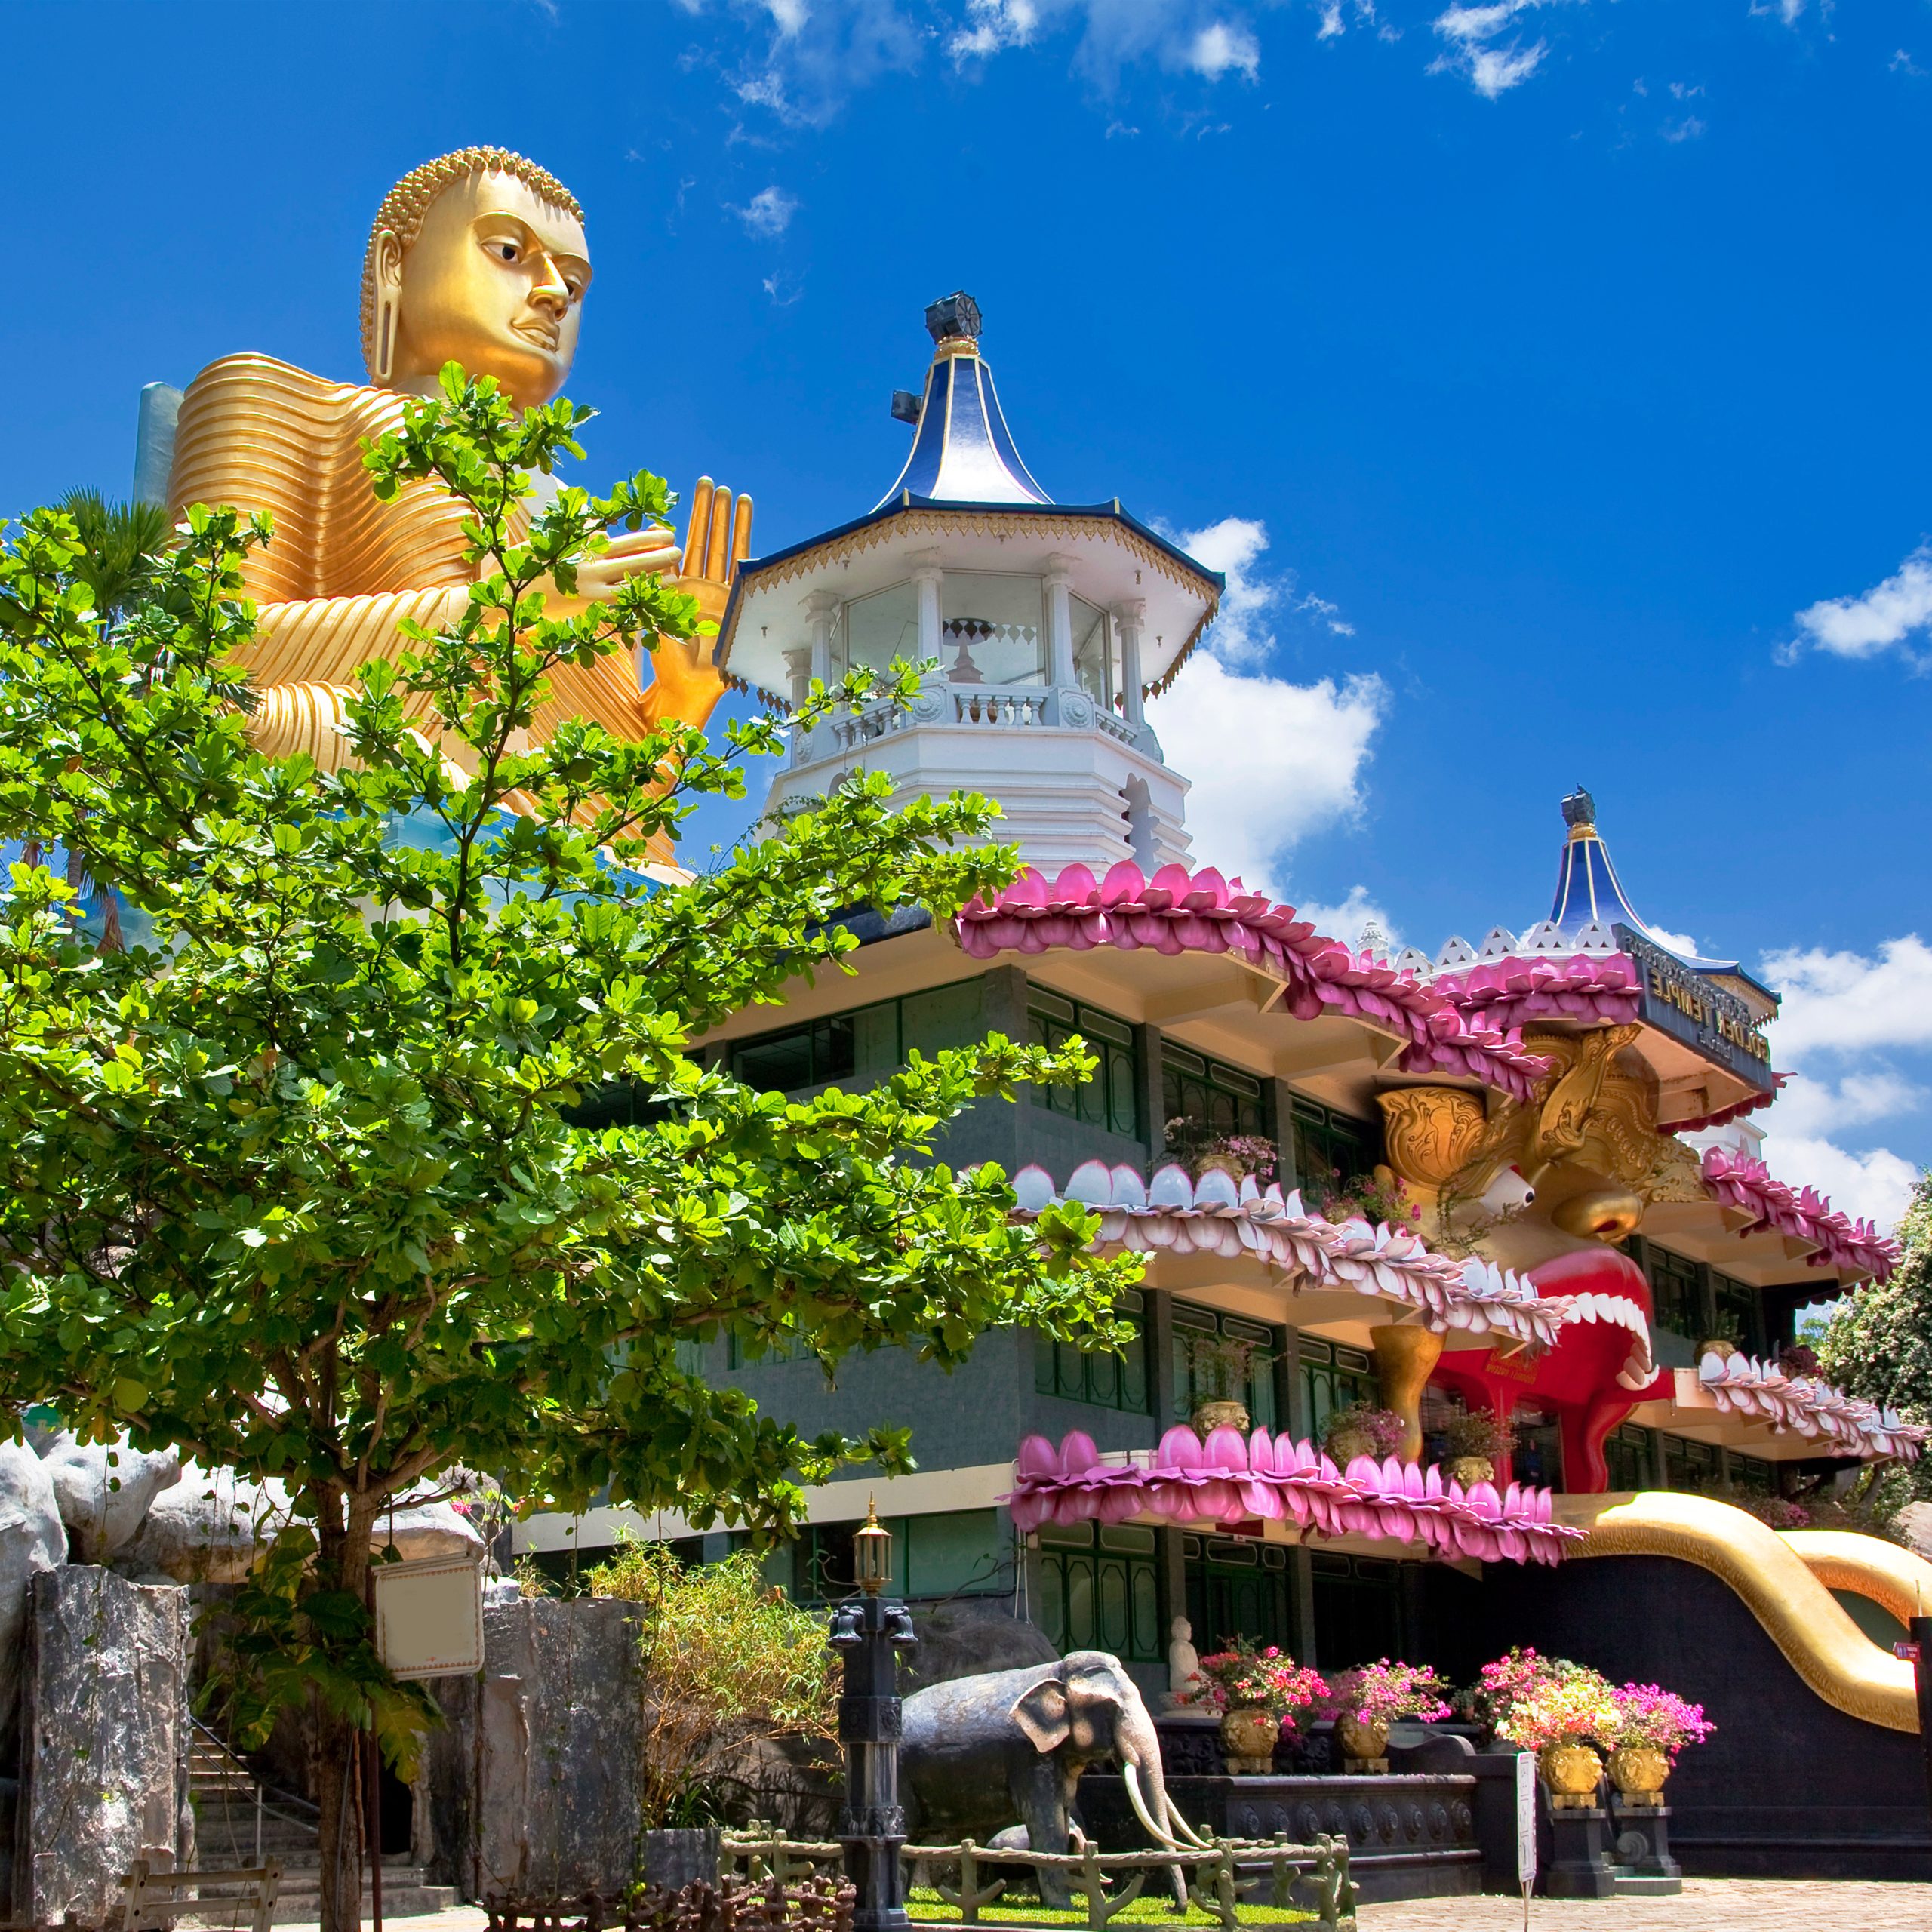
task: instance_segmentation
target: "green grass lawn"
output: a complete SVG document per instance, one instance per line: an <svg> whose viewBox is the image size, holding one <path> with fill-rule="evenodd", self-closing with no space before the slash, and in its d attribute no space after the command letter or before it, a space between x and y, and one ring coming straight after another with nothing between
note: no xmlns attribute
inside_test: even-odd
<svg viewBox="0 0 1932 1932"><path fill-rule="evenodd" d="M1191 1903L1183 1914L1164 1890L1157 1896L1150 1889L1117 1913L1111 1924L1208 1927L1219 1924L1217 1918ZM1085 1905L1066 1909L1051 1908L1023 1897L1011 1903L1004 1894L999 1900L980 1909L979 1920L987 1924L1084 1927L1088 1920ZM915 1922L957 1924L960 1919L960 1909L942 1902L935 1890L916 1887L908 1894L908 1910ZM1237 1918L1244 1924L1284 1924L1312 1921L1315 1913L1295 1910L1278 1911L1270 1906L1237 1905Z"/></svg>

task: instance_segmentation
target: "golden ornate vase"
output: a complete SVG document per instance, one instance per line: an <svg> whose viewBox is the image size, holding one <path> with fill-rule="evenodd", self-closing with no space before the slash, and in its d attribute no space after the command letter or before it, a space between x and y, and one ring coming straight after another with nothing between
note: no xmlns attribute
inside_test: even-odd
<svg viewBox="0 0 1932 1932"><path fill-rule="evenodd" d="M1662 1793L1671 1768L1667 1755L1661 1749L1647 1746L1626 1745L1612 1751L1608 1759L1608 1770L1621 1800L1627 1805L1660 1806L1663 1801Z"/></svg>
<svg viewBox="0 0 1932 1932"><path fill-rule="evenodd" d="M1216 1428L1232 1427L1245 1432L1250 1424L1249 1412L1243 1403L1232 1399L1204 1401L1196 1407L1192 1417L1193 1427L1204 1438Z"/></svg>
<svg viewBox="0 0 1932 1932"><path fill-rule="evenodd" d="M1229 1775L1265 1775L1272 1770L1274 1749L1281 1730L1281 1719L1272 1713L1260 1707L1237 1707L1229 1709L1221 1718L1220 1732Z"/></svg>
<svg viewBox="0 0 1932 1932"><path fill-rule="evenodd" d="M1462 1456L1451 1460L1447 1466L1447 1474L1467 1490L1478 1482L1493 1481L1495 1472L1494 1464L1490 1458L1478 1456Z"/></svg>
<svg viewBox="0 0 1932 1932"><path fill-rule="evenodd" d="M1593 1808L1603 1774L1604 1766L1595 1749L1590 1745L1572 1740L1545 1746L1540 1754L1540 1770L1555 1808Z"/></svg>
<svg viewBox="0 0 1932 1932"><path fill-rule="evenodd" d="M1366 1721L1346 1712L1336 1718L1336 1737L1345 1758L1354 1764L1371 1763L1386 1764L1387 1743L1390 1726L1387 1720Z"/></svg>

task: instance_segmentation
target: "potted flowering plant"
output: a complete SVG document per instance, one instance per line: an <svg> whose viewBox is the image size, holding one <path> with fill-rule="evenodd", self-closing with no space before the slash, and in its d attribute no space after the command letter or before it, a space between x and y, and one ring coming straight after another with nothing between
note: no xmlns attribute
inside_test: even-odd
<svg viewBox="0 0 1932 1932"><path fill-rule="evenodd" d="M1364 1455L1382 1460L1399 1453L1407 1437L1407 1425L1403 1417L1385 1408L1355 1406L1335 1411L1329 1419L1323 1433L1323 1445L1336 1463L1344 1468L1349 1461Z"/></svg>
<svg viewBox="0 0 1932 1932"><path fill-rule="evenodd" d="M1381 1659L1371 1664L1343 1672L1332 1678L1325 1709L1334 1719L1338 1742L1351 1770L1368 1765L1386 1770L1387 1739L1392 1724L1404 1718L1429 1722L1449 1715L1451 1708L1443 1696L1451 1687L1429 1668Z"/></svg>
<svg viewBox="0 0 1932 1932"><path fill-rule="evenodd" d="M1183 1694L1186 1702L1222 1713L1221 1734L1230 1775L1265 1774L1272 1768L1273 1749L1284 1725L1329 1695L1327 1684L1314 1669L1298 1665L1276 1645L1257 1649L1247 1637L1237 1637L1230 1648L1199 1659L1197 1687Z"/></svg>
<svg viewBox="0 0 1932 1932"><path fill-rule="evenodd" d="M1305 1198L1327 1220L1337 1224L1353 1220L1414 1230L1422 1218L1421 1204L1410 1196L1404 1182L1386 1166L1378 1165L1370 1176L1356 1176L1344 1182L1338 1170L1331 1167L1305 1180L1303 1187Z"/></svg>
<svg viewBox="0 0 1932 1932"><path fill-rule="evenodd" d="M1513 1454L1516 1445L1515 1431L1509 1423L1489 1409L1462 1413L1451 1418L1443 1429L1445 1472L1467 1488L1476 1482L1493 1481L1497 1464Z"/></svg>
<svg viewBox="0 0 1932 1932"><path fill-rule="evenodd" d="M1254 1370L1270 1364L1274 1358L1254 1343L1217 1335L1189 1333L1183 1344L1193 1401L1192 1423L1204 1439L1215 1427L1229 1426L1245 1431L1251 1419L1245 1400Z"/></svg>
<svg viewBox="0 0 1932 1932"><path fill-rule="evenodd" d="M1661 1806L1664 1784L1684 1745L1703 1743L1717 1727L1704 1717L1703 1708L1657 1686L1629 1683L1612 1693L1621 1719L1619 1737L1608 1758L1609 1772L1625 1806Z"/></svg>
<svg viewBox="0 0 1932 1932"><path fill-rule="evenodd" d="M1572 1665L1568 1674L1542 1681L1514 1700L1497 1725L1498 1735L1536 1752L1553 1808L1589 1808L1593 1804L1604 1774L1600 1750L1614 1750L1622 1742L1623 1714L1615 1690L1601 1674L1587 1667Z"/></svg>
<svg viewBox="0 0 1932 1932"><path fill-rule="evenodd" d="M1223 1172L1237 1182L1250 1174L1264 1188L1275 1179L1279 1152L1273 1141L1260 1136L1220 1134L1190 1116L1178 1116L1166 1122L1163 1156L1183 1165L1196 1180L1211 1170Z"/></svg>
<svg viewBox="0 0 1932 1932"><path fill-rule="evenodd" d="M1518 1646L1483 1666L1477 1683L1456 1694L1452 1702L1458 1715L1480 1727L1484 1743L1492 1743L1502 1734L1501 1727L1515 1703L1543 1687L1575 1674L1584 1668L1567 1659L1545 1656L1532 1647Z"/></svg>

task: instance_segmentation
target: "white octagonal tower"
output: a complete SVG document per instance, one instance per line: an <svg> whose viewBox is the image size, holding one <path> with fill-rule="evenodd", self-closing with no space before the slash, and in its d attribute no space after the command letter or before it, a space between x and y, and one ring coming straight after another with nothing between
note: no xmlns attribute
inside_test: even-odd
<svg viewBox="0 0 1932 1932"><path fill-rule="evenodd" d="M1148 872L1185 857L1184 778L1168 769L1143 706L1168 685L1217 610L1223 581L1112 502L1080 507L1052 503L1019 457L980 349L977 305L961 292L931 306L925 320L937 345L922 397L896 396L894 413L915 424L912 448L894 485L866 515L740 568L715 651L726 676L776 707L801 703L814 678L833 684L851 668L936 660L909 709L884 703L832 715L796 738L767 807L824 793L855 769L888 773L900 797L977 789L999 799L1005 814L998 835L1048 875L1078 862L1098 872L1130 857Z"/></svg>

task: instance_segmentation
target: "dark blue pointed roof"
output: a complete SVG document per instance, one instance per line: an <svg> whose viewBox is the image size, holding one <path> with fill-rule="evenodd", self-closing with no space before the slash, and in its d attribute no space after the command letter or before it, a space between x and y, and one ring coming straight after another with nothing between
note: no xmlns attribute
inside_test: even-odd
<svg viewBox="0 0 1932 1932"><path fill-rule="evenodd" d="M1561 808L1568 829L1549 922L1564 940L1574 940L1592 923L1606 927L1620 922L1687 967L1702 973L1740 974L1738 962L1709 960L1688 953L1662 937L1637 914L1628 900L1595 823L1594 800L1582 787L1563 800Z"/></svg>
<svg viewBox="0 0 1932 1932"><path fill-rule="evenodd" d="M918 409L914 442L902 471L875 509L878 509L908 494L924 500L985 504L1052 503L1022 460L1002 414L992 373L979 355L980 312L971 298L961 291L928 306L925 321L937 345Z"/></svg>

